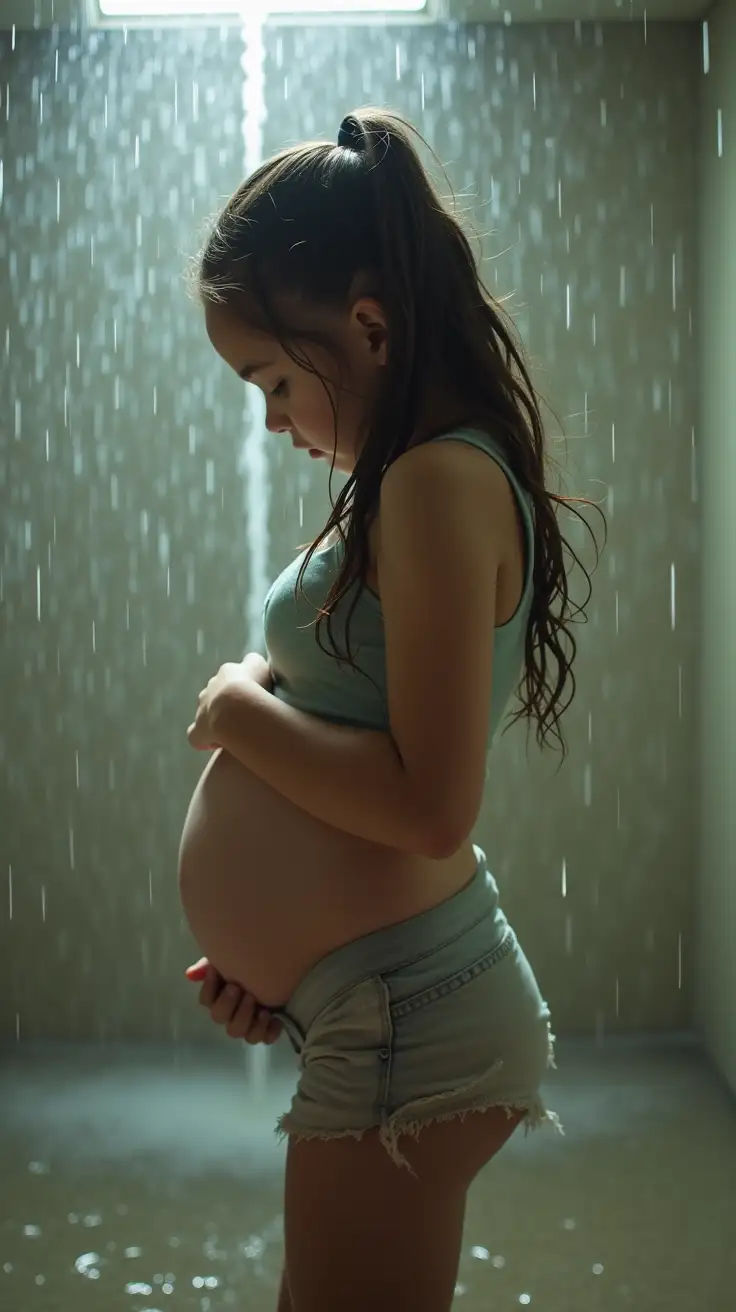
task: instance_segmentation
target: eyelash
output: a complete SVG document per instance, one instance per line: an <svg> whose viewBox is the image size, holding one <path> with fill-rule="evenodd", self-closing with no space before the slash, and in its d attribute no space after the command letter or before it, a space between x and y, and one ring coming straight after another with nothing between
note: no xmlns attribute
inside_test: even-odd
<svg viewBox="0 0 736 1312"><path fill-rule="evenodd" d="M288 385L287 386L286 380L281 380L277 385L272 391L271 395L275 397L283 396Z"/></svg>

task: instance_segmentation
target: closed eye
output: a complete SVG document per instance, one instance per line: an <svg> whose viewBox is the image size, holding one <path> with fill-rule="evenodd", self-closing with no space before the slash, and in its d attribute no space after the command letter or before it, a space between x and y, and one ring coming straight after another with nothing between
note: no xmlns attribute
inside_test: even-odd
<svg viewBox="0 0 736 1312"><path fill-rule="evenodd" d="M275 397L280 397L285 396L288 390L288 384L285 380L281 380L273 390L272 389L271 395Z"/></svg>

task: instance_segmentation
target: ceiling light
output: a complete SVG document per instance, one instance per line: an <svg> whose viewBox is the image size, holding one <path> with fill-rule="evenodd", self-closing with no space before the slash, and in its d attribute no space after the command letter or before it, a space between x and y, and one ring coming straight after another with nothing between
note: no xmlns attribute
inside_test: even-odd
<svg viewBox="0 0 736 1312"><path fill-rule="evenodd" d="M347 15L359 13L418 13L426 8L427 0L254 0L238 0L177 0L97 0L102 17L126 18L176 17L211 17L244 14L250 9L260 7L264 13L298 14L332 14Z"/></svg>

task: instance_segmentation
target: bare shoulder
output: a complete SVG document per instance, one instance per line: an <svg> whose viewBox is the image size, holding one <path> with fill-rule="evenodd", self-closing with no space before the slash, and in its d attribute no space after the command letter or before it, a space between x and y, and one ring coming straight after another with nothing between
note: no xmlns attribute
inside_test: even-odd
<svg viewBox="0 0 736 1312"><path fill-rule="evenodd" d="M433 505L439 513L451 510L458 519L468 516L481 530L492 532L502 556L515 553L518 546L519 510L515 494L503 469L488 453L460 439L449 439L412 446L394 462L383 477L381 501L384 507L390 503L397 513L411 513L421 500L431 515ZM380 505L371 534L376 552L381 550L381 509Z"/></svg>

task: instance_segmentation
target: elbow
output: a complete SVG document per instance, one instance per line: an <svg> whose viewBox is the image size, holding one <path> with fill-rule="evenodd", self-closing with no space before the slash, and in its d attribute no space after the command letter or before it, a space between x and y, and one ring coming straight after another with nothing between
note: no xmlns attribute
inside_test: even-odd
<svg viewBox="0 0 736 1312"><path fill-rule="evenodd" d="M475 799L469 798L466 791L454 797L449 796L449 790L445 788L443 799L434 796L429 807L424 809L424 849L422 854L434 860L448 860L456 854L472 836L482 805L482 788Z"/></svg>
<svg viewBox="0 0 736 1312"><path fill-rule="evenodd" d="M413 817L412 852L433 860L448 860L459 851L471 835L475 826L481 803L481 796L475 805L469 805L467 795L452 796L448 787L443 786L439 797L437 784L431 790L424 781L415 787L411 810Z"/></svg>
<svg viewBox="0 0 736 1312"><path fill-rule="evenodd" d="M420 855L433 860L448 860L459 850L471 835L473 826L464 821L458 823L458 818L437 816L424 826Z"/></svg>
<svg viewBox="0 0 736 1312"><path fill-rule="evenodd" d="M454 831L439 831L431 836L431 840L424 845L424 851L420 854L434 860L449 860L462 846L470 834L463 833L459 838Z"/></svg>

